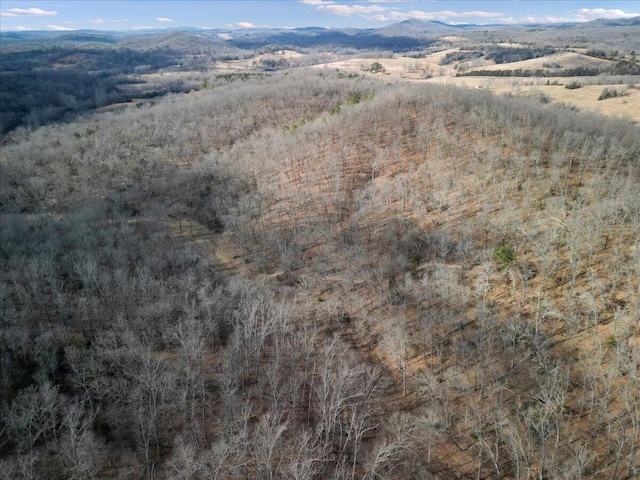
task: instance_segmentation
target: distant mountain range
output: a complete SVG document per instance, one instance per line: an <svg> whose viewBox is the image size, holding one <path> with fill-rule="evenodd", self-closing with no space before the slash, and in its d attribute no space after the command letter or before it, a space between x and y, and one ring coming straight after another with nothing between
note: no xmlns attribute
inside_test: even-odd
<svg viewBox="0 0 640 480"><path fill-rule="evenodd" d="M0 38L4 41L33 41L54 39L61 43L84 42L94 42L106 44L120 43L123 39L136 36L140 37L180 32L197 35L204 42L227 42L236 47L251 49L267 46L296 47L339 46L339 47L388 49L398 51L424 47L444 35L456 34L462 31L532 28L566 29L570 28L583 29L606 27L627 27L640 26L640 16L627 19L598 19L593 21L579 23L504 25L500 24L484 25L467 24L463 25L451 25L437 21L407 20L378 28L329 28L312 26L289 29L278 28L226 29L206 29L190 27L136 31L107 31L85 30L57 32L49 31L0 32Z"/></svg>

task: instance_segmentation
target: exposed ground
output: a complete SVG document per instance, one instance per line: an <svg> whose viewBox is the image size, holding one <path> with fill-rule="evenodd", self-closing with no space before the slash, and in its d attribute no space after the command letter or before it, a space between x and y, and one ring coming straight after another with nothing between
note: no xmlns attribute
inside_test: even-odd
<svg viewBox="0 0 640 480"><path fill-rule="evenodd" d="M531 423L539 400L534 357L509 360L495 338L483 338L481 332L507 333L514 318L547 337L548 355L567 367L570 388L562 406L565 428L577 437L562 448L587 441L578 434L597 427L587 411L583 378L593 356L603 355L591 374L616 368L609 352L621 337L630 350L636 349L640 338L630 305L637 305L637 279L629 269L626 288L615 291L615 274L631 267L637 254L634 227L616 220L617 210L600 211L602 196L612 195L611 203L631 212L635 194L624 195L607 187L610 182L637 191L630 183L608 177L607 166L595 166L606 137L580 140L584 152L593 147L594 159L562 147L553 137L565 135L566 125L554 133L547 126L528 124L513 134L487 124L488 131L465 124L465 114L455 118L428 108L433 101L417 97L402 100L401 117L386 117L394 102L343 110L344 119L333 117L310 121L291 134L265 134L264 145L286 142L282 147L265 147L259 159L244 160L260 173L257 183L259 210L245 228L258 232L250 249L242 247L233 235L210 237L202 226L184 227L185 240L219 263L226 272L287 285L290 297L328 333L337 335L390 374L395 388L383 401L383 410L424 414L429 390L445 389L457 420L448 430L449 440L433 447L435 458L446 459L442 478L473 478L477 471L478 414L486 423L493 414L482 409L484 402L496 402ZM518 265L502 270L491 267L491 246L506 238L518 244ZM391 251L405 240L400 224L424 233L415 238L414 264L404 264ZM614 462L599 456L607 447L604 437L592 440L592 473L615 470ZM467 370L455 364L467 348L488 348ZM453 252L464 248L465 237L485 252L470 259ZM626 406L621 398L606 399L610 416L622 415ZM496 324L483 324L481 303L500 313ZM588 317L591 309L599 321L573 324L572 315ZM435 296L429 301L411 296L413 287ZM580 245L581 265L572 264L572 245ZM484 386L486 372L492 372L491 388L485 399ZM627 386L625 374L615 381L619 391ZM405 289L394 302L388 299L395 288ZM447 325L447 311L456 311L456 321ZM601 221L612 221L607 233L600 229ZM496 420L495 431L512 428ZM576 239L591 234L591 246ZM313 228L326 229L326 234L314 237ZM491 478L517 478L497 472ZM399 340L395 335L401 327L407 334ZM380 268L380 279L368 262ZM335 251L326 237L340 245ZM521 347L515 339L513 355ZM545 468L536 462L531 471ZM413 102L425 104L413 110ZM444 237L428 236L437 231ZM351 200L337 202L343 195Z"/></svg>

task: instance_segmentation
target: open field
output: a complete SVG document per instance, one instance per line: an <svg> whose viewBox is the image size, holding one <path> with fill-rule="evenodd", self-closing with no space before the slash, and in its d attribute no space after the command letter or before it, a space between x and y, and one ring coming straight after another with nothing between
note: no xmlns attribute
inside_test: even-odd
<svg viewBox="0 0 640 480"><path fill-rule="evenodd" d="M591 68L603 68L611 66L613 62L609 60L593 57L580 53L564 51L541 57L509 63L496 64L492 61L480 60L468 62L468 71L481 70L497 71L507 69L513 70L520 69L524 70L528 69L535 70L539 69L552 72L556 69L563 68L578 68L582 67ZM558 65L553 68L546 66L551 64Z"/></svg>
<svg viewBox="0 0 640 480"><path fill-rule="evenodd" d="M441 52L425 58L418 59L409 57L395 56L392 58L355 58L327 63L313 66L314 69L336 69L345 71L362 73L379 76L387 76L392 78L407 79L417 79L424 78L429 75L443 75L450 74L451 67L443 67L438 64L439 60L446 52ZM370 67L375 62L379 62L386 71L374 74L368 72Z"/></svg>
<svg viewBox="0 0 640 480"><path fill-rule="evenodd" d="M542 78L526 77L456 77L453 65L439 66L440 59L446 54L457 50L451 49L430 55L423 59L416 59L408 57L380 58L358 58L333 62L309 67L315 69L338 70L392 79L418 81L471 88L481 88L500 94L508 94L526 96L539 96L543 93L552 103L565 104L579 109L630 120L634 122L640 122L640 90L621 85L620 81L632 81L631 85L639 85L640 77L546 77ZM590 67L612 63L608 61L572 52L563 53L519 62L478 67L484 70L499 70L521 68L541 69L543 63L556 62L564 68ZM624 91L624 96L601 101L597 101L604 88L619 89ZM385 72L371 73L366 71L373 62L379 62L384 68ZM573 90L565 89L564 85L576 81L585 87Z"/></svg>
<svg viewBox="0 0 640 480"><path fill-rule="evenodd" d="M229 73L235 73L258 70L263 71L259 67L261 61L283 61L287 62L305 57L306 55L292 50L281 50L277 52L261 54L256 55L252 58L240 60L233 60L218 62L209 66L209 70L213 72L222 74Z"/></svg>
<svg viewBox="0 0 640 480"><path fill-rule="evenodd" d="M629 120L636 123L640 122L640 91L637 87L640 83L630 84L636 87L614 83L609 80L602 84L603 79L598 77L546 78L542 79L515 77L505 78L483 77L435 77L424 81L431 83L460 86L464 87L485 89L498 94L541 98L541 94L554 103L569 105L578 109ZM620 90L625 95L604 100L597 100L605 88ZM577 81L585 86L575 89L566 89L564 85ZM559 85L547 85L551 83L558 82ZM592 81L597 84L589 85Z"/></svg>

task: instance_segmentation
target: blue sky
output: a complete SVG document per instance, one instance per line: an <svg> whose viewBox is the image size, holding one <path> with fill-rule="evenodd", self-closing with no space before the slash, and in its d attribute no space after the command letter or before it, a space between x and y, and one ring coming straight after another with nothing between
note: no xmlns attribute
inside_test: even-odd
<svg viewBox="0 0 640 480"><path fill-rule="evenodd" d="M482 1L441 1L363 0L359 1L327 0L281 0L277 1L211 0L206 1L152 0L111 1L95 0L58 1L52 0L17 1L3 0L0 4L0 27L1 31L94 29L99 30L138 30L181 27L218 28L291 27L313 26L336 27L378 27L408 19L436 20L452 24L471 23L486 23L509 24L541 22L589 21L598 18L625 18L640 15L640 0L573 1L553 0L544 1L522 0Z"/></svg>

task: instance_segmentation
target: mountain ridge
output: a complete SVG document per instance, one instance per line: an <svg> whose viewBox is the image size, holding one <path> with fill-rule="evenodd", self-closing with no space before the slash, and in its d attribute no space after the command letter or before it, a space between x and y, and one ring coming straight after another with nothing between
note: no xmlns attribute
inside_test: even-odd
<svg viewBox="0 0 640 480"><path fill-rule="evenodd" d="M409 19L375 28L367 27L336 27L308 26L288 28L278 27L243 28L211 28L187 26L167 28L155 28L136 30L107 30L85 29L58 31L44 30L6 31L0 31L0 38L15 38L38 37L54 38L74 32L80 32L88 34L130 36L172 32L229 33L246 35L290 32L304 35L325 32L339 32L352 35L373 34L382 34L389 35L395 32L401 32L403 36L422 35L432 33L453 32L461 30L494 28L499 29L540 27L555 28L601 26L623 27L640 25L640 16L630 18L616 19L601 18L585 22L573 22L551 23L537 22L518 24L499 24L495 23L487 24L449 24L445 22L434 20Z"/></svg>

